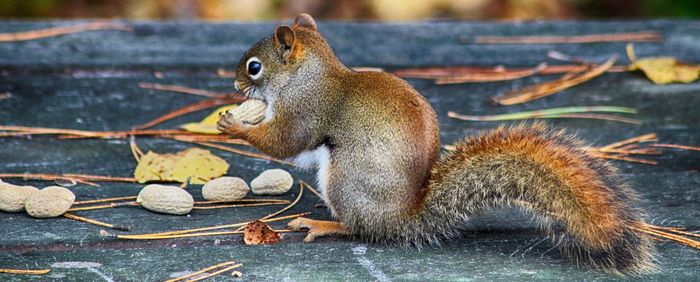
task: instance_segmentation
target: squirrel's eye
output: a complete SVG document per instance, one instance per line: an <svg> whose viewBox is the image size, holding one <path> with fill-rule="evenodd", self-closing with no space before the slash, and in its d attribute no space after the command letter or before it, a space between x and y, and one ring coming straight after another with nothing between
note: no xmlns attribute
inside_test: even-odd
<svg viewBox="0 0 700 282"><path fill-rule="evenodd" d="M259 62L253 61L254 62L250 62L248 66L248 70L249 74L253 75L257 75L260 71L262 67L262 66Z"/></svg>
<svg viewBox="0 0 700 282"><path fill-rule="evenodd" d="M259 59L256 57L251 57L247 62L247 71L251 78L255 79L259 78L262 73L263 66Z"/></svg>

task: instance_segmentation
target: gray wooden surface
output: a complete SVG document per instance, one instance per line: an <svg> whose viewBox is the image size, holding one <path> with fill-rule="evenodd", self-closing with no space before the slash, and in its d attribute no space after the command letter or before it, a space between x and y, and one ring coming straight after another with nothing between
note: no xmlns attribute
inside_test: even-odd
<svg viewBox="0 0 700 282"><path fill-rule="evenodd" d="M269 246L245 246L240 236L212 237L155 241L121 241L98 236L98 227L61 218L40 220L21 214L0 213L0 268L54 268L50 274L42 276L0 275L0 281L50 280L89 281L153 281L162 280L227 260L241 261L245 280L536 280L540 279L613 280L617 278L579 266L558 254L546 237L535 228L529 217L510 210L493 211L469 223L464 238L435 248L414 249L368 244L348 238L322 238L311 244L301 243L303 234L287 235L281 244ZM174 84L222 92L231 91L232 80L216 77L217 68L233 69L245 48L273 31L275 23L126 22L134 32L96 31L24 42L0 43L0 93L10 92L12 97L0 101L0 124L94 130L125 130L202 98L197 96L140 89L138 82ZM320 23L320 29L341 59L350 66L371 66L391 69L420 66L480 65L533 66L545 60L547 51L555 50L598 62L616 53L625 65L624 43L542 45L481 45L460 43L461 39L481 35L562 35L651 30L663 32L664 43L636 43L637 56L672 55L684 61L700 63L700 21L647 21L641 22L414 23L398 24L355 23ZM488 96L554 77L540 76L515 81L438 86L429 81L412 79L408 81L429 99L440 117L442 142L447 143L499 124L492 122L469 123L446 118L447 110L476 115L575 105L612 105L638 108L642 126L602 121L560 119L549 123L575 132L593 144L600 145L650 132L658 132L661 142L700 145L700 83L659 86L634 73L609 73L583 85L537 101L518 106L496 107L487 102ZM125 140L58 140L52 137L0 138L0 173L83 173L129 177L136 165ZM656 166L615 162L623 174L638 191L652 223L700 228L700 153L667 150ZM204 226L249 220L279 209L275 206L236 209L198 210L187 216L158 215L136 207L78 213L112 223L131 225L137 233ZM659 245L661 271L634 280L697 281L700 274L700 251L662 241ZM142 185L105 183L99 188L80 185L72 188L79 200L136 194ZM250 180L264 169L283 166L213 150L232 164L228 174ZM0 32L12 32L76 23L63 21L40 22L0 21ZM189 144L143 137L137 140L142 149L168 153L186 148ZM312 211L312 218L329 218L327 211L313 207L319 200L311 194L305 194L301 203L288 213ZM157 128L170 128L205 116L203 111L165 123ZM296 178L313 181L312 173L291 169ZM11 182L46 186L48 182L7 180ZM297 189L281 198L294 199ZM199 199L199 185L190 190ZM153 72L163 72L163 79L156 78ZM230 276L220 276L212 280L229 280Z"/></svg>

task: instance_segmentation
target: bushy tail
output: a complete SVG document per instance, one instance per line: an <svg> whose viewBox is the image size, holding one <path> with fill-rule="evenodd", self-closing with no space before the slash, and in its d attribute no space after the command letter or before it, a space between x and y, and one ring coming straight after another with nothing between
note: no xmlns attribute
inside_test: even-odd
<svg viewBox="0 0 700 282"><path fill-rule="evenodd" d="M637 198L634 192L618 177L615 169L587 152L580 141L562 131L553 131L540 124L510 128L499 128L478 137L467 139L457 145L456 150L445 157L434 168L425 202L426 208L420 217L421 227L433 230L439 236L454 233L454 227L464 220L486 209L506 205L519 205L525 207L547 222L559 223L564 228L563 232L556 232L550 224L547 229L554 237L564 253L574 258L616 274L631 274L644 272L654 268L654 246L649 236L638 231L643 226L642 211L636 207Z"/></svg>

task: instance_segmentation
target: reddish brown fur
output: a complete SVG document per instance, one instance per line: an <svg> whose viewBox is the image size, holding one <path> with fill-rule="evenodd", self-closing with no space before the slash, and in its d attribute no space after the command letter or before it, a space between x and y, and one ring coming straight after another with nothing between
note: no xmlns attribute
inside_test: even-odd
<svg viewBox="0 0 700 282"><path fill-rule="evenodd" d="M325 185L324 198L330 210L351 233L372 241L392 241L409 244L433 243L447 237L457 236L464 221L487 209L503 205L518 204L528 208L538 217L551 219L564 225L565 232L556 236L565 253L615 273L637 273L652 268L653 246L649 237L634 230L643 223L641 211L635 207L636 196L616 175L616 170L583 150L581 142L562 132L554 132L539 124L509 128L500 128L480 136L462 141L457 151L439 159L439 132L436 115L426 100L405 81L384 72L354 72L343 65L335 56L308 15L301 15L292 28L280 27L273 37L261 40L240 61L236 82L244 92L269 103L272 117L256 126L246 126L224 118L219 123L219 129L226 133L244 138L260 150L278 158L287 158L324 149L329 156L327 160L318 159L321 171L318 182ZM258 80L247 75L245 61L254 56L262 60L267 70ZM328 234L344 228L321 223L309 225Z"/></svg>
<svg viewBox="0 0 700 282"><path fill-rule="evenodd" d="M636 195L616 175L615 169L590 155L577 140L561 131L552 131L540 124L510 128L502 127L474 138L469 138L457 146L457 151L449 155L435 166L426 208L437 214L449 214L459 210L458 214L468 215L493 206L508 204L520 205L530 210L539 217L548 218L563 224L566 231L561 239L564 252L578 259L584 259L595 265L616 273L630 272L636 273L653 268L653 246L648 236L635 230L645 224L641 218L641 211L636 208ZM443 203L454 197L458 197L452 210L446 210ZM488 194L494 192L496 197Z"/></svg>
<svg viewBox="0 0 700 282"><path fill-rule="evenodd" d="M588 167L587 162L578 155L571 152L572 148L558 144L551 140L541 139L539 135L545 130L542 125L535 125L530 131L527 127L510 130L501 127L457 149L465 156L496 154L505 154L520 155L546 167L562 181L567 192L572 193L571 202L567 203L561 203L560 215L566 218L572 233L579 234L594 247L602 248L610 244L611 240L621 227L621 221L617 216L619 212L618 203L611 201L613 199L596 171ZM578 210L574 208L580 206L587 208ZM592 226L590 222L597 222Z"/></svg>

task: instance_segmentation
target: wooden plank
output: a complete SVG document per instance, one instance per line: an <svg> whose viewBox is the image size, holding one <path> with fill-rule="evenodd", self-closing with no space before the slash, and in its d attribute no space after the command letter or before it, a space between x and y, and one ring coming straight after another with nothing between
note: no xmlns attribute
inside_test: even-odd
<svg viewBox="0 0 700 282"><path fill-rule="evenodd" d="M324 238L313 244L301 244L302 234L290 234L277 246L244 246L239 236L197 238L148 242L119 241L98 236L100 228L66 219L36 220L22 214L0 214L0 267L43 268L63 261L93 262L92 268L66 268L59 263L44 280L97 280L107 277L117 281L162 280L177 273L199 269L228 259L243 262L244 278L252 280L366 280L386 278L396 280L457 279L501 280L510 279L546 279L609 280L614 278L597 271L589 271L560 256L527 216L508 209L490 212L469 222L463 239L447 243L447 247L418 250L368 244L345 238ZM203 99L195 96L141 89L138 82L174 84L220 92L230 90L231 80L215 76L217 68L233 69L243 51L256 40L273 32L273 23L262 24L177 22L126 22L134 27L134 32L98 31L16 43L0 43L0 93L11 92L12 98L0 100L0 124L99 130L127 130L181 106ZM547 51L555 50L599 61L614 53L624 58L624 44L508 45L463 44L461 39L482 35L579 34L659 29L665 36L665 42L636 44L637 56L674 55L685 61L700 63L700 21L644 21L622 22L438 23L434 22L403 24L343 23L320 23L320 28L341 59L349 65L394 68L406 66L483 65L533 66L545 60ZM487 97L552 77L533 77L516 81L439 86L425 80L412 79L408 81L429 99L439 116L445 144L499 124L492 122L469 123L446 118L449 110L475 115L492 114L571 105L612 105L638 108L642 126L590 120L554 120L549 123L571 130L593 144L602 145L644 133L657 132L664 143L700 145L700 95L700 83L657 86L635 73L611 73L556 95L522 105L499 107L488 104ZM39 136L30 138L0 138L0 166L3 172L88 173L129 177L136 164L125 140L60 140ZM659 166L615 162L638 192L651 222L700 229L700 173L700 154L673 150L659 157ZM137 233L245 221L270 213L280 207L272 206L240 209L198 210L187 216L157 215L134 206L77 214L117 224L130 224ZM697 251L669 243L659 243L663 271L641 278L661 280L692 280L700 274ZM264 169L284 166L214 150L232 164L229 174L250 180ZM136 194L142 185L107 183L98 188L81 185L71 188L81 200ZM141 149L168 153L189 147L183 142L138 137ZM35 22L0 21L0 33L75 23L66 21ZM313 207L319 200L309 193L291 212L314 211L313 218L329 218L327 211ZM204 117L204 112L185 116L157 126L166 129ZM40 277L0 274L0 280L21 281ZM290 169L297 178L313 182L313 173ZM48 182L7 180L43 186ZM199 199L200 187L195 185L190 191ZM294 199L296 191L279 198ZM163 72L163 79L155 78L155 71Z"/></svg>

